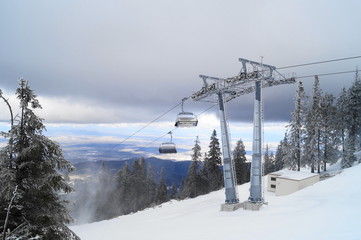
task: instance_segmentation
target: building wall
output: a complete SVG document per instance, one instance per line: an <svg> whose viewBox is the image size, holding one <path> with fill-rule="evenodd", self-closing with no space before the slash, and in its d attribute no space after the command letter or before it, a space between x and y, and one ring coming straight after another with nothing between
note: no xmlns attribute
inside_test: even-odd
<svg viewBox="0 0 361 240"><path fill-rule="evenodd" d="M290 194L318 182L319 180L319 175L312 176L304 179L298 180L286 178L281 178L283 177L275 174L270 174L269 173L268 178L267 190L271 192L275 192L276 196L282 196Z"/></svg>
<svg viewBox="0 0 361 240"><path fill-rule="evenodd" d="M276 196L281 196L290 194L294 192L298 191L299 183L299 181L295 180L285 179L281 178L277 178L276 183Z"/></svg>
<svg viewBox="0 0 361 240"><path fill-rule="evenodd" d="M276 181L277 175L275 175L269 174L268 177L267 191L274 192L276 192Z"/></svg>
<svg viewBox="0 0 361 240"><path fill-rule="evenodd" d="M319 175L315 175L317 176L314 176L304 179L299 182L299 186L298 190L300 190L304 188L312 185L318 182L319 182Z"/></svg>

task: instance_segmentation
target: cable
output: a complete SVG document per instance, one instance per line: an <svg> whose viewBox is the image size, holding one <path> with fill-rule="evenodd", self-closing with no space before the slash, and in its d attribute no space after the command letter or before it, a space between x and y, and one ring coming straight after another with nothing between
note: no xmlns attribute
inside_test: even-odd
<svg viewBox="0 0 361 240"><path fill-rule="evenodd" d="M119 143L114 146L107 151L109 151L113 150L113 149L126 141L133 136L147 127L165 115L177 107L181 104L183 103L181 102L179 103L159 116L147 124L142 127L138 130L129 136Z"/></svg>
<svg viewBox="0 0 361 240"><path fill-rule="evenodd" d="M145 145L144 147L146 147L157 141L162 138L168 134L169 134L169 130L167 133L157 138L151 142ZM171 130L171 132L172 132L178 128L173 128L175 129Z"/></svg>
<svg viewBox="0 0 361 240"><path fill-rule="evenodd" d="M144 147L146 147L157 141L167 135L168 133L165 134L157 138L151 142L145 145ZM198 117L206 112L215 106L217 105L215 104L207 108L198 114L196 116ZM177 127L172 130L170 131L172 132L176 130L177 129L178 129Z"/></svg>
<svg viewBox="0 0 361 240"><path fill-rule="evenodd" d="M183 103L183 101L188 99L190 97L185 97L187 98L183 98L181 102L177 104L173 107L162 114L147 124L145 125L135 132L108 150L109 151L113 150L113 149L126 141L147 127L168 113ZM350 57L337 59L321 61L317 62L308 63L296 65L288 66L277 68L278 69L283 69L297 67L305 66L324 63L339 61L347 60L352 59L361 58L361 56L353 56L355 57ZM339 72L320 74L315 75L322 76L332 75L341 74L357 72L354 69L353 71L349 71ZM200 115L214 107L216 105L213 105L203 111L199 114L196 116L200 116ZM314 77L314 75L308 75L310 76L307 76L295 77L299 79L301 78L305 78ZM150 143L150 144L158 140L166 135L166 134L158 138ZM149 144L145 145L148 146ZM172 130L173 131L176 129Z"/></svg>
<svg viewBox="0 0 361 240"><path fill-rule="evenodd" d="M301 64L295 65L286 66L277 68L278 69L282 69L298 67L306 66L311 65L326 63L340 61L348 60L352 59L361 58L361 56L353 56L355 57L351 57L336 59L329 60L314 62Z"/></svg>
<svg viewBox="0 0 361 240"><path fill-rule="evenodd" d="M215 104L211 106L206 109L197 115L196 114L197 117L201 115L206 112L218 104Z"/></svg>
<svg viewBox="0 0 361 240"><path fill-rule="evenodd" d="M357 72L357 70L351 70L353 71L349 71L337 72L331 73L317 74L305 76L298 77L294 77L298 79L303 78L307 78L314 77L315 75L319 76L323 76L334 75L340 74L353 73Z"/></svg>

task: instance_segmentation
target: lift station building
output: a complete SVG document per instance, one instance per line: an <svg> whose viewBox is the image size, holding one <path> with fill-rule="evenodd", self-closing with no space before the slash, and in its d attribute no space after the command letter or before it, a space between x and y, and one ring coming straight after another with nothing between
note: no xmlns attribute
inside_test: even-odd
<svg viewBox="0 0 361 240"><path fill-rule="evenodd" d="M279 171L268 174L268 179L267 190L271 192L275 192L275 196L280 196L287 195L317 183L320 179L319 174L315 173L300 172L296 171L286 170Z"/></svg>

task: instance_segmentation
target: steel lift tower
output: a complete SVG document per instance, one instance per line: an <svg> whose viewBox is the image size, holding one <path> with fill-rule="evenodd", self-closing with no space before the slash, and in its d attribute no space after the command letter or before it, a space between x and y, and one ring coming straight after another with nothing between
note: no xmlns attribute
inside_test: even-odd
<svg viewBox="0 0 361 240"><path fill-rule="evenodd" d="M242 64L242 68L240 72L237 76L229 78L219 78L202 75L198 76L203 79L203 87L191 96L194 101L201 101L215 102L219 105L222 140L223 165L225 192L226 196L225 203L220 208L225 211L232 211L242 207L246 209L250 209L254 210L254 204L258 210L263 201L261 176L262 178L262 124L263 118L262 109L261 88L270 87L283 84L290 84L295 82L295 77L287 78L279 74L276 77L277 69L273 66L240 58L239 60ZM239 203L234 164L231 154L230 140L230 136L225 109L225 103L233 99L242 95L248 94L255 92L253 149L251 173L251 181L250 196L247 203ZM217 100L214 101L214 96L217 96Z"/></svg>

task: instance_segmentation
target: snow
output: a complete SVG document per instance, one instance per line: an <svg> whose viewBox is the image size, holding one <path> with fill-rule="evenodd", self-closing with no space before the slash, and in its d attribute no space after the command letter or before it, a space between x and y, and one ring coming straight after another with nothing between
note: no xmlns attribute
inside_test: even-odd
<svg viewBox="0 0 361 240"><path fill-rule="evenodd" d="M360 184L361 172L361 164L344 171L334 177L325 180L290 195L280 197L276 197L273 193L265 192L266 200L269 204L263 206L260 211L248 211L241 209L234 212L220 212L220 206L224 200L224 189L210 194L183 201L174 201L166 203L159 207L106 221L70 227L83 240L116 240L120 239L133 240L145 239L168 240L198 240L202 239L211 240L225 239L229 240L250 239L254 240L265 239L270 240L274 239L281 240L297 239L338 240L361 240L361 230L359 221L361 214L361 188ZM240 201L245 201L248 197L249 183L239 186Z"/></svg>
<svg viewBox="0 0 361 240"><path fill-rule="evenodd" d="M300 171L282 170L279 171L271 173L271 175L277 175L278 177L285 178L293 180L301 180L318 175L317 173L304 172Z"/></svg>

